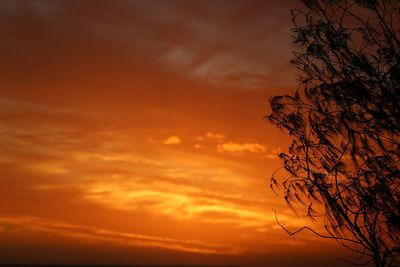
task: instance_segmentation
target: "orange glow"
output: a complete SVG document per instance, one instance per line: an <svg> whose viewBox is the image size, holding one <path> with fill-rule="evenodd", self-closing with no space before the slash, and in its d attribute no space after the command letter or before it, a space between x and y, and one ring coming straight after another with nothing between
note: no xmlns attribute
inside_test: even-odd
<svg viewBox="0 0 400 267"><path fill-rule="evenodd" d="M290 50L290 1L95 1L5 1L0 4L0 14L2 29L0 79L0 251L0 263L120 263L134 264L189 263L212 264L243 263L247 266L283 265L295 261L308 263L307 255L336 258L336 245L305 234L294 242L276 223L274 208L278 211L279 220L294 228L306 224L319 227L302 214L296 215L268 187L269 176L281 165L275 154L287 147L288 140L278 129L261 119L268 111L268 97L284 92L296 86L295 77L289 67Z"/></svg>

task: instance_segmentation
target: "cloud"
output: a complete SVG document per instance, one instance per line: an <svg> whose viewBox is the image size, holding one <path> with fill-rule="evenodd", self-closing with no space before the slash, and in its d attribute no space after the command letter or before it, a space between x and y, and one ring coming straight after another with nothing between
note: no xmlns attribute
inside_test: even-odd
<svg viewBox="0 0 400 267"><path fill-rule="evenodd" d="M153 183L144 183L140 181L113 180L115 181L101 181L95 182L82 186L86 199L98 203L117 209L128 210L147 210L153 213L167 216L180 221L184 220L217 224L222 223L241 227L258 226L263 225L267 222L273 223L274 218L271 214L265 213L262 206L266 204L265 202L243 196L231 195L221 192L202 189L194 186L179 184L173 184L159 180ZM204 216L209 213L214 216Z"/></svg>
<svg viewBox="0 0 400 267"><path fill-rule="evenodd" d="M247 3L240 1L187 1L121 1L109 3L105 2L96 4L96 12L92 12L92 6L84 2L15 1L2 1L0 12L13 15L15 20L7 21L11 26L4 39L14 40L15 36L8 36L8 32L35 31L42 37L32 41L34 47L41 47L42 51L50 48L46 56L39 58L46 62L46 57L52 58L64 53L63 63L67 65L77 59L93 61L90 56L81 57L84 48L90 53L93 51L92 42L104 43L107 51L98 51L103 54L113 53L123 55L122 61L129 60L135 61L135 56L144 55L147 61L151 61L195 79L208 83L239 88L265 88L265 82L275 85L286 84L295 79L288 79L290 54L290 23L289 0L283 1L254 1ZM23 61L33 60L34 53L27 48L19 58L12 57L7 60L14 60L17 67ZM35 28L37 23L26 26L23 22L28 13L33 22L47 23L46 27ZM64 48L75 44L78 39L80 46L73 50ZM55 41L61 44L57 49L53 47ZM33 71L28 66L26 71ZM28 39L17 40L22 42ZM17 28L22 24L23 28Z"/></svg>
<svg viewBox="0 0 400 267"><path fill-rule="evenodd" d="M142 247L155 247L174 250L207 254L239 254L244 252L239 247L231 246L225 244L207 243L194 240L190 240L139 234L130 232L123 232L81 225L72 224L50 220L44 218L28 216L0 216L0 224L3 226L1 230L5 231L16 228L20 231L26 231L45 232L63 236L81 239L85 241L110 242L123 245Z"/></svg>
<svg viewBox="0 0 400 267"><path fill-rule="evenodd" d="M190 66L194 59L195 59L192 51L191 50L180 47L175 47L177 48L171 48L171 50L167 51L163 57L162 58L165 62L177 68L186 68Z"/></svg>
<svg viewBox="0 0 400 267"><path fill-rule="evenodd" d="M206 134L197 136L195 139L196 139L196 141L202 142L206 140L218 141L219 142L223 141L226 137L224 134L219 133L207 132Z"/></svg>
<svg viewBox="0 0 400 267"><path fill-rule="evenodd" d="M224 140L226 136L222 134L218 133L207 132L205 135L206 138L211 139L217 140L219 141Z"/></svg>
<svg viewBox="0 0 400 267"><path fill-rule="evenodd" d="M192 151L176 152L168 145L176 145L182 142L181 137L171 135L153 142L164 146L154 146L141 143L141 138L131 137L125 138L131 134L112 131L102 132L93 127L86 127L88 121L93 118L69 109L57 109L47 105L6 99L0 99L0 103L4 104L0 110L4 114L9 114L8 126L25 125L25 120L21 123L16 119L19 112L18 106L32 114L40 114L38 120L43 120L44 114L48 114L45 120L59 130L55 131L41 128L39 123L28 127L32 133L26 135L24 129L3 132L0 136L0 144L5 152L4 160L14 164L25 172L21 177L43 177L29 180L34 184L31 189L44 194L61 191L66 188L76 191L83 202L93 204L119 211L137 212L140 210L155 216L165 216L172 220L188 223L194 221L216 225L223 224L233 227L246 227L262 225L266 222L273 222L269 213L264 210L265 202L257 201L261 197L256 193L254 197L245 197L243 192L255 190L250 181L257 178L240 169L242 164L227 162L220 157L200 154L206 149L197 149L195 155ZM257 152L261 149L259 144L221 143L227 138L224 134L210 131L202 135L204 142L194 143L199 148L206 146L207 141L212 142L213 146L218 144L227 152ZM59 118L71 117L81 120L82 129L80 124L66 125Z"/></svg>
<svg viewBox="0 0 400 267"><path fill-rule="evenodd" d="M199 144L196 143L194 146L195 149L199 149L203 148L203 146Z"/></svg>
<svg viewBox="0 0 400 267"><path fill-rule="evenodd" d="M241 152L259 153L263 153L267 151L265 146L258 143L242 143L226 142L228 143L223 143L218 145L217 147L217 151L221 153L222 152L240 153Z"/></svg>
<svg viewBox="0 0 400 267"><path fill-rule="evenodd" d="M90 132L82 131L77 124L55 132L32 125L30 134L24 134L24 130L13 130L0 134L0 144L6 152L6 160L24 171L22 177L34 183L30 187L33 192L46 194L61 191L67 188L77 192L84 203L94 204L120 211L137 212L141 210L155 216L166 216L170 219L187 223L193 221L212 224L225 224L234 227L244 227L264 224L270 217L261 207L265 204L240 196L231 196L250 186L244 178L245 175L233 170L238 164L230 165L217 157L196 155L185 152L177 154L168 146L157 146L158 153L154 153L150 145L140 143L140 138L123 139L120 134L112 132L103 133L94 128ZM15 115L18 111L17 106L29 107L29 112L52 113L52 109L46 105L36 106L23 102L4 101L8 113ZM170 135L165 140L159 139L156 144L176 145L181 143L181 138L175 135ZM226 135L209 132L204 135L204 139L223 140ZM48 120L55 126L64 124L56 117ZM17 121L11 120L7 123L12 126L18 125ZM66 117L69 113L63 111L62 116ZM27 178L41 176L42 179ZM146 146L142 151L137 149ZM207 217L203 214L214 214ZM73 114L79 118L80 114Z"/></svg>
<svg viewBox="0 0 400 267"><path fill-rule="evenodd" d="M234 53L221 53L214 56L201 64L195 66L190 75L195 78L205 80L215 85L223 85L228 84L228 85L240 88L256 88L264 84L275 80L271 75L267 75L268 71L272 68L261 63L249 62L246 55L238 55Z"/></svg>
<svg viewBox="0 0 400 267"><path fill-rule="evenodd" d="M166 138L163 142L164 145L176 145L181 143L181 139L177 136L170 136Z"/></svg>

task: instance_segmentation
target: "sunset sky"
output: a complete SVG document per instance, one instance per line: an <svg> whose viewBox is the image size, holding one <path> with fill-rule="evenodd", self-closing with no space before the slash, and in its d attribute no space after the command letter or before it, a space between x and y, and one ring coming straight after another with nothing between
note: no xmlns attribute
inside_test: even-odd
<svg viewBox="0 0 400 267"><path fill-rule="evenodd" d="M336 244L305 233L293 240L275 222L274 208L283 224L292 229L305 225L319 227L300 212L296 217L281 197L270 190L269 179L273 171L281 166L277 154L288 147L289 138L262 118L269 112L268 101L271 96L289 92L296 88L296 72L289 64L292 50L290 9L298 5L292 0L266 1L183 1L86 1L16 1L0 0L0 150L0 263L202 264L237 264L245 266L346 266L337 258L346 258L347 254Z"/></svg>

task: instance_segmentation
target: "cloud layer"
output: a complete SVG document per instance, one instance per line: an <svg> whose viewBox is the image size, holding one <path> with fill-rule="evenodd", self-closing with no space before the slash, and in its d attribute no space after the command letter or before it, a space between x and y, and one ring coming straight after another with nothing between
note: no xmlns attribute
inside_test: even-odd
<svg viewBox="0 0 400 267"><path fill-rule="evenodd" d="M168 263L239 263L263 266L269 264L286 265L299 255L299 251L330 256L331 246L319 253L320 243L310 244L311 236L307 235L293 243L277 225L272 207L277 208L280 219L290 228L312 222L303 216L296 217L286 205L268 189L268 176L280 166L275 154L289 142L277 130L262 119L267 112L268 98L274 94L281 93L294 84L294 75L289 72L290 45L290 1L158 1L44 1L2 0L0 4L1 55L0 74L0 212L0 262L54 263L69 262L119 262L121 251L127 251L129 264L158 264L168 257Z"/></svg>

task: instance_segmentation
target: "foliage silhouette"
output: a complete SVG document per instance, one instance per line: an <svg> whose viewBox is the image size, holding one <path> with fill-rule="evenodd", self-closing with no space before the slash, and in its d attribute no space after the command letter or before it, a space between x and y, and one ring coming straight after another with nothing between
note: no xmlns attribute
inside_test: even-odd
<svg viewBox="0 0 400 267"><path fill-rule="evenodd" d="M271 178L271 187L282 190L285 199L291 206L301 204L311 218L322 217L327 235L319 235L334 239L347 248L368 257L377 266L397 266L400 262L400 79L400 0L302 0L305 9L292 10L294 27L292 31L296 49L292 62L299 74L299 86L293 95L275 96L270 101L272 112L267 118L280 128L288 132L292 142L287 153L280 154L285 172L276 171Z"/></svg>

